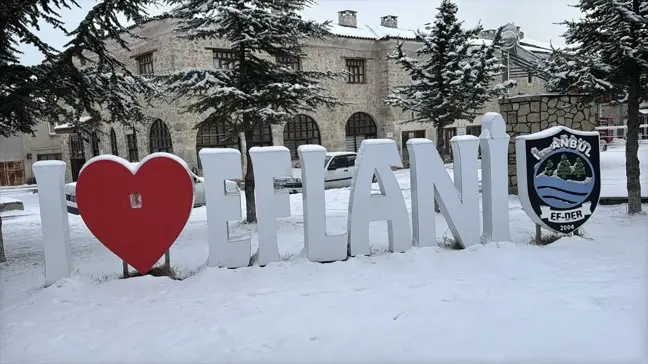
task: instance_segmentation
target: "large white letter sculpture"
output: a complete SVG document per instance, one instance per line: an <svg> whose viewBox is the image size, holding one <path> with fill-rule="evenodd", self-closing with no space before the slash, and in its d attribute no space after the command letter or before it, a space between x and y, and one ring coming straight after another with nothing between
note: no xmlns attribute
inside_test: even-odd
<svg viewBox="0 0 648 364"><path fill-rule="evenodd" d="M289 150L281 145L271 147L254 147L249 150L254 169L254 178L256 189L256 202L258 226L258 252L257 261L259 265L263 266L269 263L281 261L277 243L277 231L276 218L290 217L290 201L288 191L275 190L274 181L276 177L292 177L292 171Z"/></svg>
<svg viewBox="0 0 648 364"><path fill-rule="evenodd" d="M38 161L32 166L37 182L43 240L45 264L45 286L49 286L59 280L70 277L73 268L71 255L69 222L64 190L66 165L63 161Z"/></svg>
<svg viewBox="0 0 648 364"><path fill-rule="evenodd" d="M324 185L325 175L324 167L326 151L324 147L316 145L303 145L298 148L301 166L304 224L304 239L307 258L311 261L320 262L340 261L347 258L347 244L348 234L330 236L326 235L326 213Z"/></svg>
<svg viewBox="0 0 648 364"><path fill-rule="evenodd" d="M348 224L349 244L349 253L353 256L370 254L369 235L369 222L388 220L389 249L392 252L403 252L412 247L412 234L408 213L401 190L391 167L402 167L402 163L395 141L388 139L363 140L356 159L356 173L352 181L349 202ZM371 188L374 172L376 173L381 193L377 195L371 195Z"/></svg>
<svg viewBox="0 0 648 364"><path fill-rule="evenodd" d="M234 268L249 266L251 251L251 240L249 236L238 237L230 239L228 225L230 221L241 219L242 213L240 191L228 192L225 184L227 180L237 180L242 178L241 157L239 150L228 148L205 148L200 150L199 155L203 168L204 178L205 200L207 207L208 240L209 250L208 266Z"/></svg>
<svg viewBox="0 0 648 364"><path fill-rule="evenodd" d="M506 125L500 113L490 112L483 115L482 130L480 137L480 145L482 153L482 194L483 228L482 240L486 242L491 241L510 241L509 209L508 202L508 162L509 136L506 132Z"/></svg>
<svg viewBox="0 0 648 364"><path fill-rule="evenodd" d="M478 183L478 153L479 139L474 136L454 136L451 140L454 159L454 185L434 144L429 139L409 139L407 145L410 159L413 229L416 244L421 247L437 245L434 206L434 199L438 202L442 213L456 241L464 248L476 244L480 243L479 198Z"/></svg>

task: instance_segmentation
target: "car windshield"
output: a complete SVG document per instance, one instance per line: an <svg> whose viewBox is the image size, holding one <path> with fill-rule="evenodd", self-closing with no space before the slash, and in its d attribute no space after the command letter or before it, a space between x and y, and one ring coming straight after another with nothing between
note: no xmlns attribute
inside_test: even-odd
<svg viewBox="0 0 648 364"><path fill-rule="evenodd" d="M326 156L325 159L324 167L326 167L326 166L331 158L333 157L329 156Z"/></svg>

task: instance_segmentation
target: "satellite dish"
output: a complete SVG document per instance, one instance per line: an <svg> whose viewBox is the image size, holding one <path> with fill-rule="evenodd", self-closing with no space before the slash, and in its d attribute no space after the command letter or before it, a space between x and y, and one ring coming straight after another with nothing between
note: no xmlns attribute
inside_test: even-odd
<svg viewBox="0 0 648 364"><path fill-rule="evenodd" d="M517 28L513 23L508 23L502 30L501 36L502 38L502 48L506 50L510 50L514 48L517 44L519 40L519 32Z"/></svg>

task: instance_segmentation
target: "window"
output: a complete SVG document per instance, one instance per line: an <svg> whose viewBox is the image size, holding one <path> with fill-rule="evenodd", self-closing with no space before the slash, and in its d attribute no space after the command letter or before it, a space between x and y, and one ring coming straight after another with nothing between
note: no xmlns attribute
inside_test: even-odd
<svg viewBox="0 0 648 364"><path fill-rule="evenodd" d="M532 84L533 82L533 75L532 73L528 73L527 78L527 82L528 84Z"/></svg>
<svg viewBox="0 0 648 364"><path fill-rule="evenodd" d="M118 150L116 134L114 128L111 128L110 131L110 136L111 154L117 156L119 155Z"/></svg>
<svg viewBox="0 0 648 364"><path fill-rule="evenodd" d="M213 121L209 122L203 122L199 127L196 138L196 149L198 164L198 168L202 168L202 167L199 155L200 150L204 148L231 148L240 150L240 138L235 135L232 131L227 128L226 124Z"/></svg>
<svg viewBox="0 0 648 364"><path fill-rule="evenodd" d="M467 126L466 130L466 134L479 137L481 135L482 127L481 125L474 125L470 126Z"/></svg>
<svg viewBox="0 0 648 364"><path fill-rule="evenodd" d="M417 130L413 131L403 131L401 134L401 143L402 157L403 161L409 161L409 155L407 147L407 142L409 139L418 138L425 138L425 130Z"/></svg>
<svg viewBox="0 0 648 364"><path fill-rule="evenodd" d="M153 52L149 53L138 56L135 58L138 64L139 74L142 75L154 75L153 60Z"/></svg>
<svg viewBox="0 0 648 364"><path fill-rule="evenodd" d="M92 154L93 154L93 157L100 156L99 139L96 131L91 133L91 138L90 138Z"/></svg>
<svg viewBox="0 0 648 364"><path fill-rule="evenodd" d="M276 57L276 63L287 67L297 71L301 70L301 60L299 57L295 57L287 55L285 56L280 56Z"/></svg>
<svg viewBox="0 0 648 364"><path fill-rule="evenodd" d="M132 134L130 134L126 135L127 146L128 152L128 158L130 162L138 162L139 160L138 152L137 137L136 131L134 127L132 129Z"/></svg>
<svg viewBox="0 0 648 364"><path fill-rule="evenodd" d="M294 116L294 119L285 124L283 133L284 141L284 145L289 149L293 160L298 160L298 155L297 150L300 145L313 144L321 145L321 141L319 129L314 119L306 115L301 114Z"/></svg>
<svg viewBox="0 0 648 364"><path fill-rule="evenodd" d="M62 160L62 153L47 153L43 154L37 154L37 161L46 160Z"/></svg>
<svg viewBox="0 0 648 364"><path fill-rule="evenodd" d="M361 84L366 82L365 73L365 69L366 59L346 59L346 66L348 74L348 79L347 83L356 84Z"/></svg>
<svg viewBox="0 0 648 364"><path fill-rule="evenodd" d="M259 124L254 130L253 139L253 146L273 146L272 133L270 126L266 125Z"/></svg>
<svg viewBox="0 0 648 364"><path fill-rule="evenodd" d="M169 130L167 126L161 119L156 119L153 123L150 130L149 137L149 147L150 153L160 152L173 153L173 148L172 141Z"/></svg>
<svg viewBox="0 0 648 364"><path fill-rule="evenodd" d="M333 170L351 167L355 166L356 155L341 155L343 156L338 156L334 157L330 164L328 168L329 170Z"/></svg>
<svg viewBox="0 0 648 364"><path fill-rule="evenodd" d="M51 124L52 123L47 122L48 130L48 134L50 135L54 135L56 134L55 129L55 125Z"/></svg>
<svg viewBox="0 0 648 364"><path fill-rule="evenodd" d="M213 64L216 69L226 69L231 70L238 66L238 62L236 59L236 53L231 50L215 49L212 50L213 54Z"/></svg>
<svg viewBox="0 0 648 364"><path fill-rule="evenodd" d="M351 115L346 124L346 150L349 151L357 152L363 139L377 139L377 127L372 117L366 113L358 112Z"/></svg>

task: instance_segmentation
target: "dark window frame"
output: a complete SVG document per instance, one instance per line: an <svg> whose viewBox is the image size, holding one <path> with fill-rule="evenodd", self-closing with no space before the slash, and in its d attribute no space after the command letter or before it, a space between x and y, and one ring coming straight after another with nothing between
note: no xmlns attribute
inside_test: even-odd
<svg viewBox="0 0 648 364"><path fill-rule="evenodd" d="M62 153L41 153L36 155L37 159L37 161L46 160L63 160Z"/></svg>
<svg viewBox="0 0 648 364"><path fill-rule="evenodd" d="M276 56L275 60L277 64L285 66L292 69L296 71L301 71L302 69L302 62L301 57L297 57L288 55L283 55L281 56Z"/></svg>
<svg viewBox="0 0 648 364"><path fill-rule="evenodd" d="M171 135L168 127L165 122L160 119L156 119L151 126L149 133L149 151L151 154L157 152L164 152L173 154L173 144Z"/></svg>
<svg viewBox="0 0 648 364"><path fill-rule="evenodd" d="M128 152L128 156L129 162L139 162L139 156L137 138L137 133L134 126L133 128L132 126L132 133L126 135L127 148Z"/></svg>
<svg viewBox="0 0 648 364"><path fill-rule="evenodd" d="M212 53L212 62L213 66L217 69L226 70L235 70L238 66L238 60L237 53L231 49L227 49L215 48L211 49Z"/></svg>
<svg viewBox="0 0 648 364"><path fill-rule="evenodd" d="M111 153L116 156L120 155L119 154L118 151L118 147L116 133L114 129L114 128L111 127L110 130L110 139Z"/></svg>
<svg viewBox="0 0 648 364"><path fill-rule="evenodd" d="M347 73L347 84L366 84L366 58L346 58L345 61Z"/></svg>
<svg viewBox="0 0 648 364"><path fill-rule="evenodd" d="M310 116L302 114L298 114L293 117L293 119L287 122L283 129L284 144L290 151L291 159L295 160L299 159L297 150L300 145L311 144L321 145L321 134L316 121Z"/></svg>
<svg viewBox="0 0 648 364"><path fill-rule="evenodd" d="M345 144L349 138L353 138L354 149L353 152L357 152L363 139L377 139L377 124L372 116L363 112L356 112L349 117L345 126ZM364 137L358 142L359 136Z"/></svg>
<svg viewBox="0 0 648 364"><path fill-rule="evenodd" d="M155 74L154 70L154 66L153 53L155 52L146 52L148 53L141 54L135 57L136 61L137 61L139 74L143 76L151 76Z"/></svg>
<svg viewBox="0 0 648 364"><path fill-rule="evenodd" d="M201 123L196 134L196 151L198 168L202 169L199 153L202 148L232 148L241 151L241 138L237 135L235 136L226 129L226 124L213 121Z"/></svg>

